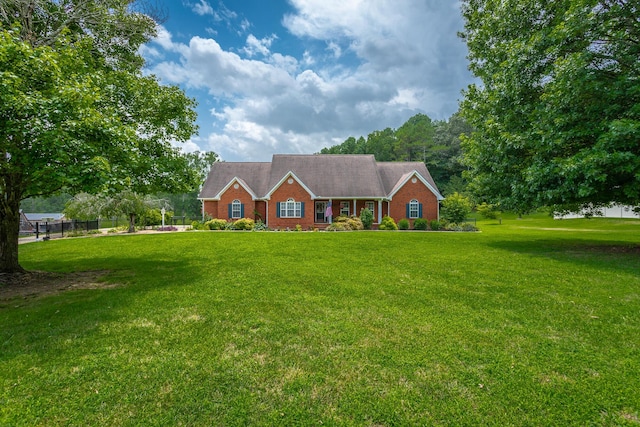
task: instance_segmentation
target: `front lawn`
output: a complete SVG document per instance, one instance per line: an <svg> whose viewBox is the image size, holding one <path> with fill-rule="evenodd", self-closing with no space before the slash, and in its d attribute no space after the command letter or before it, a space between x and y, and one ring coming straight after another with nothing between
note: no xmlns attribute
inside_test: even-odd
<svg viewBox="0 0 640 427"><path fill-rule="evenodd" d="M478 222L481 233L411 232L194 232L73 239L21 244L21 263L26 269L65 273L82 270L109 271L100 281L118 286L68 291L57 294L0 300L0 425L146 425L230 426L235 425L456 425L640 425L640 221L595 219L555 221L537 217Z"/></svg>

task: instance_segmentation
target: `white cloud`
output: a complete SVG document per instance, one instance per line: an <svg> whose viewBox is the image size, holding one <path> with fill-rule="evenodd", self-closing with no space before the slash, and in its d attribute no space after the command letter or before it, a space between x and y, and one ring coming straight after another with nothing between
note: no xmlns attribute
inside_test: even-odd
<svg viewBox="0 0 640 427"><path fill-rule="evenodd" d="M202 16L203 15L214 15L214 11L210 4L206 1L204 0L200 0L200 2L195 4L191 5L192 10L197 14Z"/></svg>
<svg viewBox="0 0 640 427"><path fill-rule="evenodd" d="M346 1L340 0L290 0L296 12L283 18L283 23L291 34L302 39L319 41L332 55L327 55L309 44L299 58L274 50L276 34L260 39L251 34L246 37L245 45L235 52L223 49L213 38L193 37L187 44L174 42L164 27L158 31L158 36L143 54L152 61L161 57L162 51L173 55L172 61L156 62L149 69L166 82L204 91L224 108L208 108L209 116L200 119L216 123L216 131L196 141L229 160L268 160L273 153L311 153L343 141L349 136L358 136L389 127L398 127L415 113L424 112L434 119L447 119L456 109L460 91L471 80L466 68L466 48L455 34L463 26L458 10L447 1L433 0ZM217 19L238 18L221 3L220 11L213 11ZM245 18L243 28L249 29L250 24Z"/></svg>
<svg viewBox="0 0 640 427"><path fill-rule="evenodd" d="M250 57L254 56L257 54L264 56L268 56L270 53L270 47L272 43L278 37L274 35L260 39L257 39L253 34L249 34L246 41L246 45L242 50Z"/></svg>

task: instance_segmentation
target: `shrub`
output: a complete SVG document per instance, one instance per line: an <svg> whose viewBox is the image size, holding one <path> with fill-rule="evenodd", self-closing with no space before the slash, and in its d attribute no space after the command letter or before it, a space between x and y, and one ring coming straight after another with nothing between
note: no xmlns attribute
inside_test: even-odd
<svg viewBox="0 0 640 427"><path fill-rule="evenodd" d="M410 226L409 220L404 218L402 219L400 219L397 224L398 229L403 230L408 230Z"/></svg>
<svg viewBox="0 0 640 427"><path fill-rule="evenodd" d="M300 232L302 231L302 226L300 224L296 224L295 231Z"/></svg>
<svg viewBox="0 0 640 427"><path fill-rule="evenodd" d="M265 223L260 220L257 220L253 228L254 231L268 231L269 229L266 225Z"/></svg>
<svg viewBox="0 0 640 427"><path fill-rule="evenodd" d="M414 222L414 229L417 230L427 230L427 220L423 218L416 218Z"/></svg>
<svg viewBox="0 0 640 427"><path fill-rule="evenodd" d="M478 231L478 228L474 225L470 223L464 223L466 224L462 224L462 231L473 232Z"/></svg>
<svg viewBox="0 0 640 427"><path fill-rule="evenodd" d="M494 204L488 204L484 202L477 206L477 211L483 218L488 219L498 219L501 213Z"/></svg>
<svg viewBox="0 0 640 427"><path fill-rule="evenodd" d="M397 230L398 228L395 222L392 217L386 216L384 218L383 216L381 223L379 227L380 230Z"/></svg>
<svg viewBox="0 0 640 427"><path fill-rule="evenodd" d="M431 230L436 231L440 230L441 228L441 224L440 222L436 220L432 220L429 225Z"/></svg>
<svg viewBox="0 0 640 427"><path fill-rule="evenodd" d="M191 224L191 229L194 230L203 230L207 229L204 222L198 221L192 221Z"/></svg>
<svg viewBox="0 0 640 427"><path fill-rule="evenodd" d="M214 230L223 230L227 229L227 221L223 219L219 219L216 218L209 220L204 223L205 229Z"/></svg>
<svg viewBox="0 0 640 427"><path fill-rule="evenodd" d="M253 219L247 218L243 218L239 219L233 223L235 231L236 230L251 230L254 228L255 222Z"/></svg>
<svg viewBox="0 0 640 427"><path fill-rule="evenodd" d="M364 226L360 218L355 216L353 216L347 219L347 223L351 229L352 230L363 230Z"/></svg>
<svg viewBox="0 0 640 427"><path fill-rule="evenodd" d="M339 222L333 221L326 229L326 231L351 231L351 230L346 222Z"/></svg>
<svg viewBox="0 0 640 427"><path fill-rule="evenodd" d="M361 211L360 215L360 219L362 223L364 229L369 230L370 230L374 220L373 213L372 211L367 208L363 208Z"/></svg>
<svg viewBox="0 0 640 427"><path fill-rule="evenodd" d="M464 197L457 192L445 198L442 202L442 217L446 220L453 223L463 223L467 217L471 212L471 203L468 198Z"/></svg>

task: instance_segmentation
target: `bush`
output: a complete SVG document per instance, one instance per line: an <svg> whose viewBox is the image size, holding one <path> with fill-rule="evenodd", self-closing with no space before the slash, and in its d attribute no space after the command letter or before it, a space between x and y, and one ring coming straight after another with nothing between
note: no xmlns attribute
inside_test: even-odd
<svg viewBox="0 0 640 427"><path fill-rule="evenodd" d="M464 197L457 192L445 198L442 202L442 217L449 222L454 223L463 223L467 217L471 212L471 203L468 198Z"/></svg>
<svg viewBox="0 0 640 427"><path fill-rule="evenodd" d="M363 230L364 226L360 218L355 216L353 216L347 219L347 223L351 229L352 230Z"/></svg>
<svg viewBox="0 0 640 427"><path fill-rule="evenodd" d="M429 225L430 229L434 231L437 231L441 229L441 224L440 222L436 220L432 220Z"/></svg>
<svg viewBox="0 0 640 427"><path fill-rule="evenodd" d="M397 224L398 229L403 230L407 230L410 228L410 224L408 219L402 218L404 219L399 220Z"/></svg>
<svg viewBox="0 0 640 427"><path fill-rule="evenodd" d="M362 209L360 215L360 219L362 223L364 229L369 230L371 229L374 220L373 213L372 211L367 208L363 208L365 209Z"/></svg>
<svg viewBox="0 0 640 427"><path fill-rule="evenodd" d="M269 229L266 225L265 223L260 220L258 220L255 224L253 228L253 231L268 231Z"/></svg>
<svg viewBox="0 0 640 427"><path fill-rule="evenodd" d="M254 228L255 222L253 219L247 218L241 218L234 222L233 225L235 230L251 230Z"/></svg>
<svg viewBox="0 0 640 427"><path fill-rule="evenodd" d="M417 230L427 230L427 220L423 218L416 218L414 222L414 229Z"/></svg>
<svg viewBox="0 0 640 427"><path fill-rule="evenodd" d="M386 216L384 218L383 216L381 223L379 227L380 230L397 230L398 228L395 222L392 217Z"/></svg>
<svg viewBox="0 0 640 427"><path fill-rule="evenodd" d="M333 221L326 229L326 231L351 231L351 229L346 222L339 222Z"/></svg>
<svg viewBox="0 0 640 427"><path fill-rule="evenodd" d="M501 213L494 204L488 204L484 202L477 206L477 211L483 218L488 219L498 219Z"/></svg>
<svg viewBox="0 0 640 427"><path fill-rule="evenodd" d="M227 225L227 221L223 219L219 219L215 218L210 220L209 220L204 223L205 229L214 230L224 230L228 228Z"/></svg>
<svg viewBox="0 0 640 427"><path fill-rule="evenodd" d="M478 228L474 225L470 223L464 223L466 224L462 224L462 231L471 232L479 231L478 230Z"/></svg>
<svg viewBox="0 0 640 427"><path fill-rule="evenodd" d="M204 222L198 221L192 221L191 224L191 229L194 230L204 230L209 228L207 227L206 227Z"/></svg>

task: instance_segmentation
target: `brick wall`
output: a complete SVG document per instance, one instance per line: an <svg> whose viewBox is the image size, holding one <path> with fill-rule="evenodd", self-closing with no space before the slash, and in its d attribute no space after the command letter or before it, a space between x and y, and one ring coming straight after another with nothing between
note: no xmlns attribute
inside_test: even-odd
<svg viewBox="0 0 640 427"><path fill-rule="evenodd" d="M281 186L273 192L268 203L268 219L267 223L270 228L275 229L287 229L295 229L298 224L305 230L314 227L315 206L308 193L295 179L291 178L291 183L286 179ZM277 218L277 202L286 202L290 197L297 202L305 202L304 218Z"/></svg>
<svg viewBox="0 0 640 427"><path fill-rule="evenodd" d="M431 192L427 186L417 178L414 183L412 178L394 195L390 205L389 214L397 223L400 219L407 218L406 206L413 198L423 205L422 217L430 221L438 219L438 201L436 195ZM413 227L413 220L410 219L411 227Z"/></svg>
<svg viewBox="0 0 640 427"><path fill-rule="evenodd" d="M219 201L204 201L204 211L213 218L229 220L236 220L230 218L229 215L228 205L237 199L244 205L244 218L254 218L254 210L256 210L256 204L249 193L240 185L236 183L231 186L226 192L222 194Z"/></svg>

